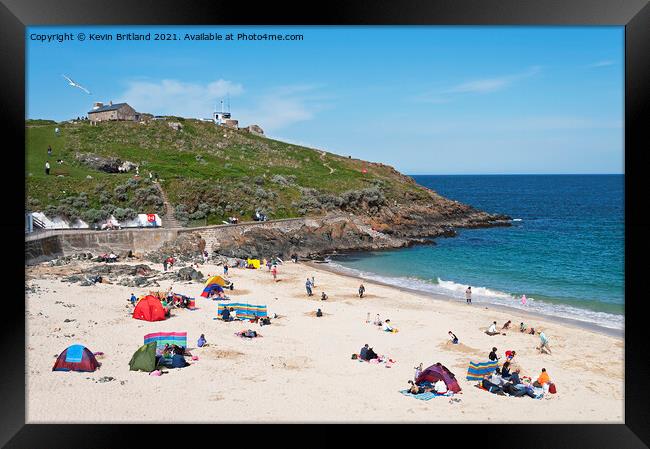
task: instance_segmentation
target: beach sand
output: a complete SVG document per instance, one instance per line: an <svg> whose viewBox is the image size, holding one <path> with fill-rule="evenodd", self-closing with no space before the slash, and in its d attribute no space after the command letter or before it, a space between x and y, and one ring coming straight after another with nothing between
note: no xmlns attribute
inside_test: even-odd
<svg viewBox="0 0 650 449"><path fill-rule="evenodd" d="M624 423L624 342L621 338L551 320L528 316L478 303L467 305L464 301L442 300L366 281L366 296L360 300L356 294L360 281L307 264L286 262L279 266L277 283L267 270L230 269L229 278L235 282L235 290L226 292L232 300L267 305L269 313L281 315L270 326L214 320L218 302L199 297L203 284L194 282L174 282L174 291L196 298L197 311L174 310L170 319L158 323L132 319L129 294L144 295L150 290L104 284L86 287L60 281L60 274L88 262L60 267L37 266L27 269L28 285L40 288L26 296L26 419L27 423L250 422L441 422L468 423ZM505 350L517 350L515 361L524 374L535 379L544 367L559 391L540 400L498 396L479 389L465 377L469 360L484 361L494 345L503 361ZM187 331L189 350L200 359L184 369L171 369L160 378L129 370L129 360L147 333L158 331ZM422 362L425 367L440 361L454 373L463 391L454 396L460 403L441 396L425 402L400 394L414 374L414 367ZM81 343L94 352L104 352L101 368L93 373L51 372L56 356L73 343ZM391 368L350 359L365 343L397 362ZM519 333L518 326L521 320L549 336L552 355L538 353L539 337ZM390 319L398 333L388 333L365 321L368 313ZM483 332L493 320L500 326L510 319L514 329L492 338ZM237 337L233 333L248 328L256 329L264 337L250 340ZM314 296L308 299L303 286L307 277L315 276ZM221 267L209 264L199 267L203 274L221 274ZM203 332L210 346L196 349L196 341ZM460 345L451 345L447 333L450 329L460 338ZM165 290L173 282L164 280L154 290ZM323 309L324 317L314 317L317 307ZM322 290L328 294L328 301L319 301ZM161 263L151 267L162 271Z"/></svg>

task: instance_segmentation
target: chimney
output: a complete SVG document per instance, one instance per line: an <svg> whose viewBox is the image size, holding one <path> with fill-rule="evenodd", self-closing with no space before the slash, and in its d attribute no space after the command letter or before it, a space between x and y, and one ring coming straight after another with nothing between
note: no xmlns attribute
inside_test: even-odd
<svg viewBox="0 0 650 449"><path fill-rule="evenodd" d="M112 106L113 104L112 100L110 101L109 102L109 106Z"/></svg>

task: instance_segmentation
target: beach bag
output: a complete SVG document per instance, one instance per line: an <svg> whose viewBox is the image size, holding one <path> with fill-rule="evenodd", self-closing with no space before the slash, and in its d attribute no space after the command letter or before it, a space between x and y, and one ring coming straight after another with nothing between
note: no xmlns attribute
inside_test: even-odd
<svg viewBox="0 0 650 449"><path fill-rule="evenodd" d="M554 383L550 383L549 388L549 393L554 394L558 393L557 392L556 387Z"/></svg>

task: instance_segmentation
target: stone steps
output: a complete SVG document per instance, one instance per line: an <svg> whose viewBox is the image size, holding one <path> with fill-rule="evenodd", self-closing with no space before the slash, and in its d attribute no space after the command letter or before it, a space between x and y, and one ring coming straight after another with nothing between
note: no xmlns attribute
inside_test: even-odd
<svg viewBox="0 0 650 449"><path fill-rule="evenodd" d="M170 203L166 194L158 182L154 182L160 192L163 199L163 203L165 210L165 215L163 219L162 227L174 229L175 228L181 228L183 227L180 222L176 219L174 214L174 210Z"/></svg>

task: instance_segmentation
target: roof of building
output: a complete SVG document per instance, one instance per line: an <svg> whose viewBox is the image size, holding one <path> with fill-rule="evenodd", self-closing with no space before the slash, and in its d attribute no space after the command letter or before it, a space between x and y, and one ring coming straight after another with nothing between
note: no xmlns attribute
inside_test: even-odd
<svg viewBox="0 0 650 449"><path fill-rule="evenodd" d="M95 113L116 110L122 107L123 106L130 106L126 103L116 103L112 105L105 105L97 109L92 110L87 113Z"/></svg>

